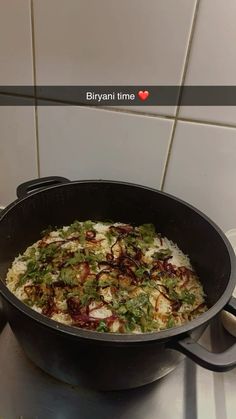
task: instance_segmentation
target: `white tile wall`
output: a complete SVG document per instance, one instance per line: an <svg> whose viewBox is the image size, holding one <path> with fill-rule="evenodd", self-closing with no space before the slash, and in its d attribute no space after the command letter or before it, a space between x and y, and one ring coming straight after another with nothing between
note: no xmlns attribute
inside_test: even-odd
<svg viewBox="0 0 236 419"><path fill-rule="evenodd" d="M30 0L0 0L0 85L28 85L33 83L33 78L32 45L31 39L32 37L31 31L30 6Z"/></svg>
<svg viewBox="0 0 236 419"><path fill-rule="evenodd" d="M231 228L236 228L236 195L235 191L236 179L236 129L232 128L225 128L192 123L178 122L167 174L164 190L174 195L178 196L191 203L203 211L217 223L225 231Z"/></svg>
<svg viewBox="0 0 236 419"><path fill-rule="evenodd" d="M90 1L82 0L34 0L35 20L35 32L37 75L37 84L72 85L138 85L142 87L146 85L171 85L179 84L181 80L196 0L128 0L94 0ZM174 107L144 107L136 107L137 111L153 112L170 115L174 115Z"/></svg>
<svg viewBox="0 0 236 419"><path fill-rule="evenodd" d="M186 85L236 85L236 0L90 0L0 0L0 85L22 85L33 84L33 34L35 38L36 74L38 84L103 84L172 85L180 83L186 69ZM15 198L15 190L18 184L38 175L37 158L40 159L40 176L63 175L71 179L98 178L124 180L160 188L169 153L164 190L182 198L204 211L225 230L236 227L236 144L236 107L187 107L181 109L178 118L192 119L201 123L182 122L178 121L173 140L173 147L169 149L174 119L146 116L143 112L151 112L161 115L175 116L175 107L143 107L136 108L140 115L129 114L130 108L123 108L125 113L78 107L38 107L38 132L35 123L35 109L31 107L0 107L0 205L5 206ZM234 398L230 384L234 377L231 372L224 376L228 419L232 418ZM219 413L207 405L207 398L198 393L199 416L207 411L208 415L219 417ZM194 16L196 20L187 68L186 59ZM212 387L215 383L210 373L205 389L213 397ZM200 388L205 382L200 371L196 379ZM235 128L220 127L214 124L232 124ZM39 157L37 153L36 139L38 133ZM33 11L34 25L30 22ZM196 13L197 2L200 6Z"/></svg>
<svg viewBox="0 0 236 419"><path fill-rule="evenodd" d="M38 114L39 128L40 172L42 176L59 174L72 179L93 179L98 178L129 181L159 188L161 183L173 122L153 117L147 117L109 111L76 107L41 107Z"/></svg>
<svg viewBox="0 0 236 419"><path fill-rule="evenodd" d="M235 47L236 39L236 0L201 0L197 20L186 80L186 85L236 85L236 51ZM182 117L207 121L211 121L236 125L236 107L205 107L182 107L180 115Z"/></svg>
<svg viewBox="0 0 236 419"><path fill-rule="evenodd" d="M27 106L23 107L15 106L2 106L0 109L0 206L5 206L16 198L16 187L22 182L37 177L37 160L36 147L35 124L34 107Z"/></svg>
<svg viewBox="0 0 236 419"><path fill-rule="evenodd" d="M236 57L235 40L236 0L200 0L200 6L196 14L196 0L119 0L90 0L0 0L0 84L29 84L33 82L33 67L31 13L33 11L37 83L42 84L141 84L177 84L181 82L194 15L196 19L186 75L186 84L236 84ZM127 180L160 187L168 152L170 150L170 163L167 169L165 189L193 203L211 216L225 229L235 227L236 194L234 188L236 174L235 157L236 138L234 129L215 127L214 123L236 125L236 108L204 108L196 107L182 108L178 117L208 122L208 125L178 122L172 149L168 150L174 119L146 116L143 111L174 116L174 107L138 108L139 115L129 114L130 108L125 108L120 112L75 107L39 107L38 112L41 175L60 174L73 178L98 177ZM32 108L0 108L0 206L13 199L16 186L23 180L36 176L36 130Z"/></svg>

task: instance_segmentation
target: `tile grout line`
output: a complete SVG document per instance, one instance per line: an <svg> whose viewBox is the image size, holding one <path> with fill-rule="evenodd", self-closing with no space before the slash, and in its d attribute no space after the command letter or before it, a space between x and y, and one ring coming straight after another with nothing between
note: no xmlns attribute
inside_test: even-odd
<svg viewBox="0 0 236 419"><path fill-rule="evenodd" d="M169 146L168 146L166 158L165 163L163 170L162 177L160 184L160 191L163 191L165 181L168 167L170 159L171 152L175 135L177 124L177 118L175 118L173 124L173 125L170 136Z"/></svg>
<svg viewBox="0 0 236 419"><path fill-rule="evenodd" d="M120 113L131 115L151 117L161 118L164 119L172 120L176 117L170 115L147 112L142 111L140 112L136 110L122 109L120 109L116 107L113 108L113 107L110 108L102 106L98 106L86 105L85 107L91 108L94 109L106 111L110 112L111 111L115 112Z"/></svg>
<svg viewBox="0 0 236 419"><path fill-rule="evenodd" d="M38 102L51 102L55 104L55 106L62 105L82 107L90 109L94 109L106 111L111 112L111 111L119 113L132 114L139 116L155 117L159 118L168 119L173 119L176 117L169 115L156 113L125 109L111 106L106 106L86 105L82 103L78 102L74 102L46 97L38 97L36 93L37 87L35 84L34 92L34 96L27 95L21 94L14 92L15 93L7 92L0 92L0 96L9 96L15 98L22 98L31 100L34 99Z"/></svg>
<svg viewBox="0 0 236 419"><path fill-rule="evenodd" d="M191 50L192 45L194 36L198 14L200 4L200 0L197 0L194 12L193 20L192 22L187 50L185 59L184 64L183 72L181 80L181 86L184 86L185 81L189 62L190 58ZM178 120L179 112L180 112L181 94L183 92L180 92L174 123L168 148L166 161L164 169L161 183L160 188L161 192L164 189L166 178L168 168L170 160L171 153L174 141L175 134Z"/></svg>
<svg viewBox="0 0 236 419"><path fill-rule="evenodd" d="M35 35L34 14L34 9L33 0L30 0L31 21L32 50L33 66L33 72L34 92L34 96L35 103L34 107L35 121L35 128L36 144L37 164L37 172L39 178L40 176L40 166L39 145L39 140L38 119L38 112L37 99L36 88L37 90L36 83L36 60L35 39Z"/></svg>
<svg viewBox="0 0 236 419"><path fill-rule="evenodd" d="M8 96L12 97L32 100L33 99L39 101L51 102L55 103L55 106L63 105L68 106L74 106L82 108L94 109L101 110L109 112L114 112L132 115L151 117L155 117L161 119L173 120L178 119L178 121L183 122L199 124L208 125L226 128L231 128L236 129L236 124L230 123L219 122L211 120L206 120L196 119L189 117L179 117L177 118L174 116L164 114L154 113L132 110L109 107L90 105L85 105L78 103L72 102L74 103L61 100L49 98L45 98L37 99L33 96L19 94L15 93L7 92L0 92L0 96ZM18 105L21 106L29 106L27 105Z"/></svg>
<svg viewBox="0 0 236 419"><path fill-rule="evenodd" d="M179 117L178 120L178 121L183 122L199 124L206 125L214 126L218 127L227 128L236 128L236 124L225 123L203 120L194 119L190 118Z"/></svg>
<svg viewBox="0 0 236 419"><path fill-rule="evenodd" d="M0 96L8 96L12 97L32 100L33 98L35 102L42 101L55 103L55 106L63 105L68 106L73 106L82 108L95 109L110 112L122 113L123 114L141 116L149 117L174 121L176 119L181 122L200 124L213 126L225 128L231 128L236 129L236 124L228 123L197 119L185 117L179 117L177 118L174 116L164 114L144 112L142 111L140 112L135 110L121 109L118 108L88 105L84 105L79 103L71 102L55 99L49 98L37 99L36 97L32 96L23 95L15 93L7 92L0 92ZM27 105L18 105L21 106L29 106ZM52 104L47 106L53 106ZM41 106L40 104L36 107Z"/></svg>

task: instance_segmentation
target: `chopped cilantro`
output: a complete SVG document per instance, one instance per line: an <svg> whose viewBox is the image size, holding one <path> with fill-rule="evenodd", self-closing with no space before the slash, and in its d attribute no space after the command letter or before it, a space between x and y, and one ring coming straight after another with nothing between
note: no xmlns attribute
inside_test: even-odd
<svg viewBox="0 0 236 419"><path fill-rule="evenodd" d="M91 268L94 270L96 270L97 266L97 263L102 261L106 257L100 252L98 252L94 253L86 249L85 252L85 260L89 263Z"/></svg>
<svg viewBox="0 0 236 419"><path fill-rule="evenodd" d="M18 281L15 286L15 290L19 287L20 287L26 283L28 279L27 275L25 274L20 274L19 277Z"/></svg>
<svg viewBox="0 0 236 419"><path fill-rule="evenodd" d="M145 267L140 267L135 271L135 275L140 279L144 277L145 272L147 272L147 268Z"/></svg>
<svg viewBox="0 0 236 419"><path fill-rule="evenodd" d="M116 310L118 314L123 314L127 313L127 309L125 305L121 305L119 306L118 306L117 310Z"/></svg>
<svg viewBox="0 0 236 419"><path fill-rule="evenodd" d="M126 317L127 321L126 326L126 331L128 332L132 332L135 328L137 326L136 319L131 315L133 314L128 314Z"/></svg>
<svg viewBox="0 0 236 419"><path fill-rule="evenodd" d="M59 279L67 285L76 285L78 282L76 275L77 275L76 271L73 269L69 267L67 268L62 268L60 272Z"/></svg>
<svg viewBox="0 0 236 419"><path fill-rule="evenodd" d="M23 254L23 260L27 260L31 258L34 258L35 257L36 249L35 247L33 247L29 248L26 252L24 256Z"/></svg>
<svg viewBox="0 0 236 419"><path fill-rule="evenodd" d="M168 278L163 278L163 283L169 290L173 290L174 287L176 287L178 280L176 278L172 278L166 277Z"/></svg>
<svg viewBox="0 0 236 419"><path fill-rule="evenodd" d="M141 234L142 238L145 243L146 244L151 245L153 242L156 234L155 230L155 226L152 224L142 224L138 229Z"/></svg>
<svg viewBox="0 0 236 419"><path fill-rule="evenodd" d="M110 246L113 242L113 240L115 236L111 230L107 230L109 231L106 231L105 235L108 241L108 243Z"/></svg>
<svg viewBox="0 0 236 419"><path fill-rule="evenodd" d="M65 264L66 267L69 266L77 264L85 261L85 255L79 250L76 252L75 252L74 256L71 258L67 259L66 263Z"/></svg>
<svg viewBox="0 0 236 419"><path fill-rule="evenodd" d="M82 226L81 222L77 221L76 219L69 227L67 231L68 234L76 233L79 232L80 233L82 229Z"/></svg>
<svg viewBox="0 0 236 419"><path fill-rule="evenodd" d="M53 279L52 274L50 272L46 272L42 277L42 282L47 284L50 285L52 283Z"/></svg>
<svg viewBox="0 0 236 419"><path fill-rule="evenodd" d="M174 300L178 300L187 304L193 305L195 301L195 297L196 298L194 294L189 292L188 290L185 290L180 293L176 292L173 288L169 288L169 294L170 298Z"/></svg>
<svg viewBox="0 0 236 419"><path fill-rule="evenodd" d="M141 318L146 307L146 306L150 304L148 295L144 293L142 293L136 297L132 298L127 301L125 305L127 310L127 313L137 320Z"/></svg>
<svg viewBox="0 0 236 419"><path fill-rule="evenodd" d="M173 300L180 300L180 296L174 289L170 288L169 291L169 297Z"/></svg>
<svg viewBox="0 0 236 419"><path fill-rule="evenodd" d="M100 321L100 322L96 330L96 331L101 332L108 332L109 330L105 322L104 321Z"/></svg>
<svg viewBox="0 0 236 419"><path fill-rule="evenodd" d="M94 222L90 221L92 220L86 220L88 221L84 221L82 224L83 226L83 230L87 231L88 230L96 231L94 228Z"/></svg>
<svg viewBox="0 0 236 419"><path fill-rule="evenodd" d="M31 307L35 304L34 303L30 298L26 298L22 300L24 303L30 307Z"/></svg>
<svg viewBox="0 0 236 419"><path fill-rule="evenodd" d="M188 290L184 290L180 295L179 298L180 300L188 304L193 305L194 303L196 298L194 294L189 292Z"/></svg>
<svg viewBox="0 0 236 419"><path fill-rule="evenodd" d="M104 275L103 277L99 278L98 284L101 288L113 285L116 286L118 285L118 280L116 276L111 272L110 274L106 276Z"/></svg>
<svg viewBox="0 0 236 419"><path fill-rule="evenodd" d="M56 243L51 243L47 245L47 246L39 248L39 260L42 262L48 262L48 260L53 258L56 254L56 253L59 249L58 244Z"/></svg>
<svg viewBox="0 0 236 419"><path fill-rule="evenodd" d="M164 260L170 258L171 254L172 256L172 252L171 250L167 248L168 249L161 249L153 254L152 257L154 259L160 260Z"/></svg>
<svg viewBox="0 0 236 419"><path fill-rule="evenodd" d="M77 235L81 245L84 245L86 240L86 233L88 230L92 231L96 233L96 229L95 231L94 226L95 223L89 220L88 221L80 222L76 220L75 222L70 225L68 229L63 233L62 234L66 237L70 236L70 235L75 233Z"/></svg>
<svg viewBox="0 0 236 419"><path fill-rule="evenodd" d="M92 300L98 300L99 302L100 296L98 293L96 285L96 279L91 278L93 279L88 279L85 283L83 287L83 293L81 296L81 303L82 305L86 305Z"/></svg>
<svg viewBox="0 0 236 419"><path fill-rule="evenodd" d="M141 326L142 333L143 332L152 332L154 330L158 329L159 325L158 321L150 317L142 317L140 322Z"/></svg>
<svg viewBox="0 0 236 419"><path fill-rule="evenodd" d="M155 280L148 278L147 278L140 284L144 289L145 287L152 288L157 288L158 290L158 285Z"/></svg>
<svg viewBox="0 0 236 419"><path fill-rule="evenodd" d="M21 286L23 285L30 279L34 282L38 280L40 280L40 266L37 260L35 259L30 259L27 263L27 268L25 273L19 275L19 279L16 285L16 289Z"/></svg>
<svg viewBox="0 0 236 419"><path fill-rule="evenodd" d="M167 328L171 328L175 326L175 322L173 316L170 315L168 319L167 326Z"/></svg>
<svg viewBox="0 0 236 419"><path fill-rule="evenodd" d="M69 236L68 231L69 230L64 230L63 228L59 230L58 229L59 235L60 237L64 239L65 239Z"/></svg>
<svg viewBox="0 0 236 419"><path fill-rule="evenodd" d="M81 294L81 290L78 288L74 288L74 289L70 291L65 295L65 299L67 299L71 297L79 297L80 300Z"/></svg>

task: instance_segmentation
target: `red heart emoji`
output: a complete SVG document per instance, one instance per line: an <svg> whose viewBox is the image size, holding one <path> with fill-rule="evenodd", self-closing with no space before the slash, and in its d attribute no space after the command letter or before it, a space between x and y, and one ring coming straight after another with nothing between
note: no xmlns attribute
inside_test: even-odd
<svg viewBox="0 0 236 419"><path fill-rule="evenodd" d="M140 90L138 93L139 98L143 101L144 101L148 98L149 94L149 91L145 90L145 91Z"/></svg>

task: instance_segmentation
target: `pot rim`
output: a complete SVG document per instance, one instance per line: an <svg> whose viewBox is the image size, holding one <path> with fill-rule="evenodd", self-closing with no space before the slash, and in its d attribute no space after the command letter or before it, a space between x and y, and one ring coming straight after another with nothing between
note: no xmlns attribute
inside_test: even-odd
<svg viewBox="0 0 236 419"><path fill-rule="evenodd" d="M0 217L0 223L8 214L11 210L19 205L24 201L30 199L37 194L42 194L47 190L58 188L65 188L69 185L78 184L92 184L97 183L125 185L131 187L136 187L154 192L172 199L187 207L195 212L211 225L221 237L228 251L231 267L231 271L228 283L224 292L218 301L204 313L195 319L183 325L161 331L140 333L141 334L99 332L86 330L81 328L66 325L51 319L35 311L19 300L7 287L4 282L0 277L0 293L5 300L28 317L45 327L52 329L54 332L63 333L74 338L80 338L98 342L133 343L155 341L165 341L170 339L179 337L210 321L216 315L221 311L231 298L236 282L236 260L234 251L229 241L222 230L207 216L195 207L185 201L165 192L160 191L156 189L141 185L127 182L111 180L92 180L79 180L52 186L33 192L22 198L16 200L5 208L4 212Z"/></svg>

